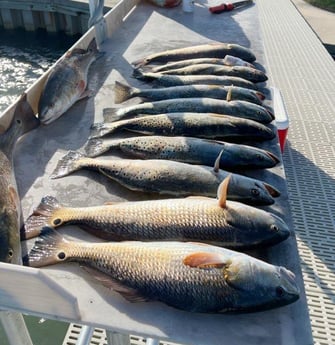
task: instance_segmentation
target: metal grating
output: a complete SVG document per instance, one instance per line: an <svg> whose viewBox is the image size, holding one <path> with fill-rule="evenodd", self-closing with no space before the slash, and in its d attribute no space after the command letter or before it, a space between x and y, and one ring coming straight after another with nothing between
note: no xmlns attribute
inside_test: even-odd
<svg viewBox="0 0 335 345"><path fill-rule="evenodd" d="M82 328L82 325L78 324L70 324L66 335L64 340L63 345L77 345ZM88 344L91 345L113 345L108 343L105 329L95 328L90 341ZM135 336L131 334L130 339L130 345L144 345L147 343L145 338ZM161 342L160 340L159 345L178 345L170 342Z"/></svg>
<svg viewBox="0 0 335 345"><path fill-rule="evenodd" d="M315 345L324 345L335 344L335 200L335 70L335 63L312 30L289 0L258 0L257 4L259 8L261 25L269 72L272 78L270 82L281 90L290 119L289 140L284 155L284 162L294 226L297 237L314 341Z"/></svg>

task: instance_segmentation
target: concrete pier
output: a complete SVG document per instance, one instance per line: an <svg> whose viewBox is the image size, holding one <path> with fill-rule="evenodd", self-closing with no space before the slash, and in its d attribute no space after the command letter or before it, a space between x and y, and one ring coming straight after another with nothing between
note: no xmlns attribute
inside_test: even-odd
<svg viewBox="0 0 335 345"><path fill-rule="evenodd" d="M15 29L22 28L28 31L34 31L40 29L44 29L48 32L57 32L62 31L69 35L83 34L88 28L88 20L90 16L88 1L72 0L55 0L51 1L45 0L18 0L12 1L0 0L0 29ZM117 2L115 1L105 1L104 14Z"/></svg>

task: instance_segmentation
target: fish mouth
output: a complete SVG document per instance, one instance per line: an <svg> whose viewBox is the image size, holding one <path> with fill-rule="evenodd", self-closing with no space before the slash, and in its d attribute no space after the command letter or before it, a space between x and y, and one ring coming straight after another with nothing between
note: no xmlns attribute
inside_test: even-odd
<svg viewBox="0 0 335 345"><path fill-rule="evenodd" d="M265 188L269 193L272 197L278 197L282 194L278 190L271 185L264 182L263 183L263 184Z"/></svg>
<svg viewBox="0 0 335 345"><path fill-rule="evenodd" d="M280 164L280 159L275 155L272 153L268 151L266 153L268 157L272 159L274 162L276 166L279 162Z"/></svg>
<svg viewBox="0 0 335 345"><path fill-rule="evenodd" d="M255 93L257 97L260 101L264 101L265 99L265 95L261 92L260 91L256 91Z"/></svg>

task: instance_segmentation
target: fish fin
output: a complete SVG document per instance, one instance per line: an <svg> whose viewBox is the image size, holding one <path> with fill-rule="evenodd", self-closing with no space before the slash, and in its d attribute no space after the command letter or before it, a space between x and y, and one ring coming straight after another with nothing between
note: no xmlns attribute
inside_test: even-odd
<svg viewBox="0 0 335 345"><path fill-rule="evenodd" d="M103 111L103 117L105 122L112 122L120 120L122 117L122 115L120 115L119 116L118 111L120 108L116 108L110 107L112 108L104 108Z"/></svg>
<svg viewBox="0 0 335 345"><path fill-rule="evenodd" d="M94 138L99 138L112 133L120 126L116 125L115 126L110 123L100 122L102 123L95 123L91 125L91 134L89 138L89 139Z"/></svg>
<svg viewBox="0 0 335 345"><path fill-rule="evenodd" d="M96 41L95 36L90 42L87 48L87 51L91 51L92 52L97 53L99 52Z"/></svg>
<svg viewBox="0 0 335 345"><path fill-rule="evenodd" d="M112 175L111 175L103 168L99 167L98 170L100 173L110 179L114 179Z"/></svg>
<svg viewBox="0 0 335 345"><path fill-rule="evenodd" d="M100 155L110 150L108 145L104 145L104 141L103 139L95 138L89 138L84 147L83 146L83 150L86 156L89 157L95 157Z"/></svg>
<svg viewBox="0 0 335 345"><path fill-rule="evenodd" d="M132 92L133 88L130 86L125 84L118 81L116 81L114 85L114 102L117 104L122 103L131 98L132 96Z"/></svg>
<svg viewBox="0 0 335 345"><path fill-rule="evenodd" d="M221 208L225 208L226 207L226 203L228 191L228 186L232 175L230 173L221 183L218 188L217 194L218 196L218 201L219 205Z"/></svg>
<svg viewBox="0 0 335 345"><path fill-rule="evenodd" d="M81 159L86 157L85 155L77 151L70 151L60 159L55 169L51 175L51 178L54 179L69 175L70 174L80 169L81 169L82 165L80 161Z"/></svg>
<svg viewBox="0 0 335 345"><path fill-rule="evenodd" d="M219 153L217 158L216 159L214 164L214 168L213 168L215 173L218 173L220 169L220 163L222 155L224 151L224 147Z"/></svg>
<svg viewBox="0 0 335 345"><path fill-rule="evenodd" d="M281 195L280 191L276 189L276 188L269 184L264 182L262 182L265 188L269 193L272 197L279 197Z"/></svg>
<svg viewBox="0 0 335 345"><path fill-rule="evenodd" d="M59 203L55 197L48 195L41 199L40 204L34 210L32 214L28 217L23 226L21 230L21 240L25 239L29 239L38 236L41 232L42 228L46 225L51 225L55 227L62 224L57 221L62 219L53 219L54 212L62 207ZM51 224L52 219L54 223Z"/></svg>
<svg viewBox="0 0 335 345"><path fill-rule="evenodd" d="M12 185L8 185L8 191L11 205L16 209L19 209L20 205L20 198L18 194L17 189Z"/></svg>
<svg viewBox="0 0 335 345"><path fill-rule="evenodd" d="M199 252L198 252L187 255L183 260L184 265L190 266L190 267L206 269L213 268L223 268L230 264L230 260L223 260L223 256L217 253Z"/></svg>
<svg viewBox="0 0 335 345"><path fill-rule="evenodd" d="M212 199L212 198L204 196L188 196L185 198L190 199L197 199L202 200L200 199L205 200Z"/></svg>
<svg viewBox="0 0 335 345"><path fill-rule="evenodd" d="M48 227L43 227L40 235L35 242L34 246L30 251L23 259L23 264L26 266L37 267L41 267L54 264L68 260L68 251L70 243L56 231L52 228Z"/></svg>
<svg viewBox="0 0 335 345"><path fill-rule="evenodd" d="M228 87L228 93L227 91L226 101L229 102L233 99L232 98L233 85L232 85Z"/></svg>
<svg viewBox="0 0 335 345"><path fill-rule="evenodd" d="M84 266L80 266L94 278L107 288L115 291L122 295L126 300L133 303L138 302L145 302L149 300L143 296L141 296L137 290L133 288L126 286L120 282L112 278L107 274L96 269L92 267Z"/></svg>

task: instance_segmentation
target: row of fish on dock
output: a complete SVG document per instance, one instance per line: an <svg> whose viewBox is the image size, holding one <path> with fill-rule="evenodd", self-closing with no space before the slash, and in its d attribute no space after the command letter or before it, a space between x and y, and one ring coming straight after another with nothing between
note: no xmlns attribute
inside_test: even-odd
<svg viewBox="0 0 335 345"><path fill-rule="evenodd" d="M146 81L153 81L160 87L139 89L116 81L114 100L122 106L104 109L104 122L92 124L90 138L81 150L68 152L59 162L50 178L60 178L83 168L94 169L132 191L156 194L156 198L148 200L116 202L103 205L77 208L64 206L53 196L45 196L26 221L21 234L23 240L38 237L32 249L24 258L24 264L34 267L41 267L66 261L78 261L85 265L96 279L133 302L157 300L179 309L195 312L236 312L264 310L292 303L299 298L299 290L293 273L284 267L274 266L242 252L248 248L264 249L288 239L291 232L283 218L255 206L273 204L281 191L266 182L243 175L246 170L273 168L281 161L271 152L252 146L252 142L264 142L276 139L276 133L269 125L274 119L274 113L267 107L263 106L264 94L258 90L257 84L266 81L266 75L252 65L256 58L250 49L234 44L214 43L177 49L156 53L134 63L134 77ZM48 125L62 115L78 100L91 94L86 88L88 69L99 54L93 39L87 50L74 49L65 56L49 75L39 102L38 118L44 125ZM66 224L76 224L104 241L96 243L68 240L55 230ZM8 249L13 257L14 248L1 229L1 261L9 262ZM134 157L114 159L95 157L114 151ZM8 188L9 200L3 200L4 204L20 203L12 189ZM121 103L140 96L142 102L130 105ZM17 222L10 230L18 236ZM157 198L162 194L171 198ZM117 137L122 132L126 137Z"/></svg>

